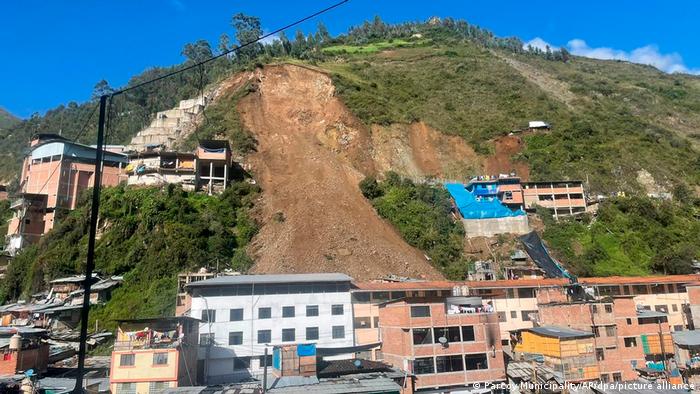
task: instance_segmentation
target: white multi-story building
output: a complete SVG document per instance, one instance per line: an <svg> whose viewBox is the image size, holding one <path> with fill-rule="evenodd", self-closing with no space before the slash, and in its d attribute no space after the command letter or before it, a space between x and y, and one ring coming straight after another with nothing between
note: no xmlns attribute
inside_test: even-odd
<svg viewBox="0 0 700 394"><path fill-rule="evenodd" d="M271 366L272 346L299 343L315 343L318 349L352 348L354 344L353 313L350 290L351 278L347 275L335 273L315 274L248 275L219 277L187 284L187 288L192 297L190 315L200 319L199 361L200 375L206 377L206 383L212 384L242 380L261 376L266 347L269 355L266 365Z"/></svg>

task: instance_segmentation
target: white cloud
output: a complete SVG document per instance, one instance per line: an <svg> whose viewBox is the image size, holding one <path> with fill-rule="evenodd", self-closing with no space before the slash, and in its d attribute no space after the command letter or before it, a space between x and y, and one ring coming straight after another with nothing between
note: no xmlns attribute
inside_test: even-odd
<svg viewBox="0 0 700 394"><path fill-rule="evenodd" d="M539 37L535 37L535 38L527 42L523 45L523 49L527 49L530 46L534 48L537 48L543 51L546 51L547 46L549 46L551 50L557 48L551 45L551 44Z"/></svg>
<svg viewBox="0 0 700 394"><path fill-rule="evenodd" d="M568 42L567 46L572 54L587 57L599 59L608 59L621 60L653 66L665 72L670 73L680 72L681 73L700 74L700 69L689 69L684 63L680 54L676 53L661 53L656 45L647 45L633 50L629 52L622 50L606 47L599 47L595 48L589 47L585 41L580 39L575 39Z"/></svg>
<svg viewBox="0 0 700 394"><path fill-rule="evenodd" d="M607 47L590 47L583 39L573 39L568 42L566 46L571 53L578 56L607 60L622 60L640 64L651 65L662 71L669 73L686 73L700 75L700 69L689 69L685 64L680 54L676 53L661 53L657 45L648 45L628 51ZM548 46L553 50L559 47L549 43L540 37L537 37L524 44L523 48L526 49L530 46L543 50Z"/></svg>
<svg viewBox="0 0 700 394"><path fill-rule="evenodd" d="M273 44L274 41L279 40L279 38L277 35L273 35L271 36L270 36L261 40L260 43L264 45L269 45ZM263 29L263 35L266 35L270 33L267 29Z"/></svg>

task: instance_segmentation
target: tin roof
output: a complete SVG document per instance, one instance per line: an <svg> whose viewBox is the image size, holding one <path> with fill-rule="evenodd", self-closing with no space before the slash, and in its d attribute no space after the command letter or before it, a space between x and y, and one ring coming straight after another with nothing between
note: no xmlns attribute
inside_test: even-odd
<svg viewBox="0 0 700 394"><path fill-rule="evenodd" d="M542 326L526 329L524 331L530 331L538 334L543 336L552 337L563 339L572 339L592 337L595 335L591 332L584 331L568 328L569 327L549 326Z"/></svg>

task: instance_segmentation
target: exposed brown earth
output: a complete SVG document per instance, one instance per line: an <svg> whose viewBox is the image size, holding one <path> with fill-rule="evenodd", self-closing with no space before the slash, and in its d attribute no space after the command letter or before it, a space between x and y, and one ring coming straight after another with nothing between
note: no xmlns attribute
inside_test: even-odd
<svg viewBox="0 0 700 394"><path fill-rule="evenodd" d="M408 245L389 223L381 219L359 190L358 183L365 175L377 172L369 130L353 116L335 95L331 80L324 74L300 66L278 65L255 71L253 80L257 80L257 91L242 99L238 107L245 125L255 136L258 142L258 150L249 157L256 178L263 190L263 197L257 207L262 226L249 251L256 261L253 271L258 273L329 272L344 272L359 280L373 279L389 274L435 279L443 277L426 259L422 252Z"/></svg>
<svg viewBox="0 0 700 394"><path fill-rule="evenodd" d="M517 135L509 135L494 139L494 145L495 153L487 158L485 166L486 174L505 174L514 171L520 176L523 181L529 180L529 167L526 162L512 160L514 156L521 152L524 147L524 143L521 137Z"/></svg>

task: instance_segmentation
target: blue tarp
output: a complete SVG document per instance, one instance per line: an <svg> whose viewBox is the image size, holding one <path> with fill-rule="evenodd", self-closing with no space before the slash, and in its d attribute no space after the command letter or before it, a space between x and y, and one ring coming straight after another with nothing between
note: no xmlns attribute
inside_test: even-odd
<svg viewBox="0 0 700 394"><path fill-rule="evenodd" d="M299 357L310 356L315 356L316 354L316 345L314 344L298 344L297 347L297 354Z"/></svg>
<svg viewBox="0 0 700 394"><path fill-rule="evenodd" d="M491 183L479 183L473 184L468 188L474 195L479 196L496 196L498 193L498 184L495 182Z"/></svg>
<svg viewBox="0 0 700 394"><path fill-rule="evenodd" d="M455 183L450 183L445 185L445 187L452 197L461 215L465 219L484 219L510 217L523 216L527 214L521 209L514 211L504 205L495 197L477 197L471 192L467 190L463 184Z"/></svg>

